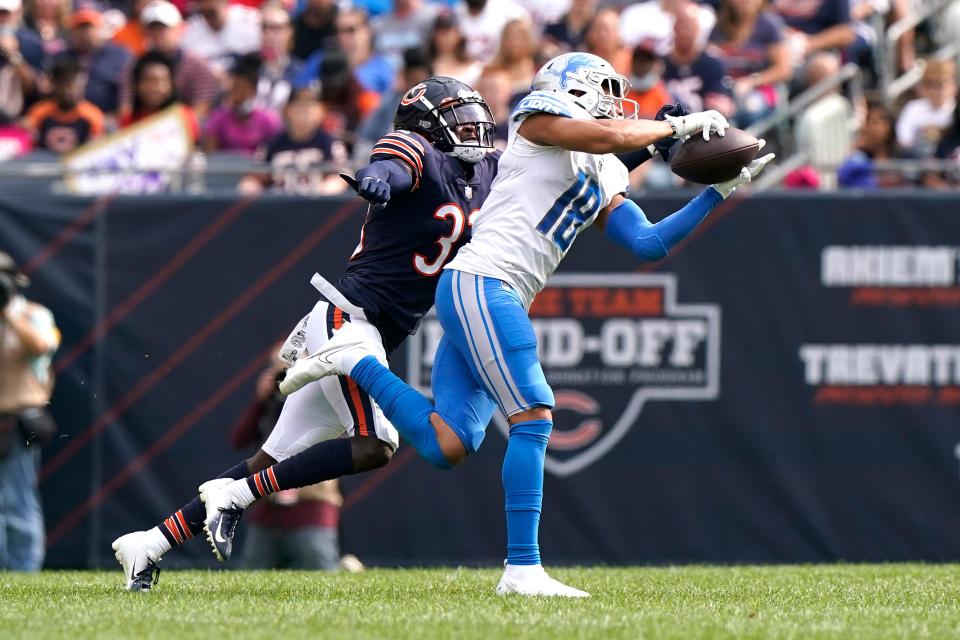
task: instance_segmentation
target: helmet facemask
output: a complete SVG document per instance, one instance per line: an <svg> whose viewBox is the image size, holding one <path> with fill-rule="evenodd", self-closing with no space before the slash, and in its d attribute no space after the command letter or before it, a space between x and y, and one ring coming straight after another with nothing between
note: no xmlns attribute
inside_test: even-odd
<svg viewBox="0 0 960 640"><path fill-rule="evenodd" d="M630 85L626 77L613 73L609 74L594 70L587 70L583 77L579 78L567 92L573 97L574 102L598 119L634 119L638 117L639 105L633 100L626 98Z"/></svg>
<svg viewBox="0 0 960 640"><path fill-rule="evenodd" d="M487 105L482 100L464 99L457 99L452 102L435 109L436 118L440 128L439 132L433 132L435 136L442 136L442 139L435 137L435 145L443 152L471 164L481 161L494 147L493 143L495 128L495 121Z"/></svg>

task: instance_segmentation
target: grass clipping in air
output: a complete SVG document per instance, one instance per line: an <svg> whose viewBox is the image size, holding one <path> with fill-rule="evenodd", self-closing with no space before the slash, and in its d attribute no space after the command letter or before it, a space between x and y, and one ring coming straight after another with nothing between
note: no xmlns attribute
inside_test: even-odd
<svg viewBox="0 0 960 640"><path fill-rule="evenodd" d="M373 570L360 574L339 573L166 571L152 593L127 593L120 588L121 572L46 572L36 575L0 573L0 639L93 638L218 638L360 638L419 639L576 638L630 639L759 638L870 638L960 638L960 565L826 565L779 567L588 568L552 569L556 578L593 593L590 600L499 597L492 592L501 571L457 569Z"/></svg>

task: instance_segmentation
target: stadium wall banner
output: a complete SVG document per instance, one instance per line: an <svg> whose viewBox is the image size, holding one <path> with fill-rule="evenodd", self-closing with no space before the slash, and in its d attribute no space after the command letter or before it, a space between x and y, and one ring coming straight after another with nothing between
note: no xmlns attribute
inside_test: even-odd
<svg viewBox="0 0 960 640"><path fill-rule="evenodd" d="M960 561L960 335L960 249L955 196L887 194L780 194L734 199L714 211L695 236L660 264L640 265L593 230L585 231L531 311L544 368L558 398L549 450L540 540L547 563ZM97 198L0 196L0 239L33 276L30 295L53 309L64 335L53 407L62 435L44 454L41 483L48 525L49 566L112 566L109 542L121 533L154 525L189 498L197 486L251 453L228 448L230 427L251 402L254 380L278 343L316 300L308 279L316 271L335 279L356 244L365 209L357 199L129 197L107 195ZM505 554L500 465L506 445L505 424L494 422L478 453L452 472L435 471L403 444L388 468L343 480L342 548L373 564L497 564ZM429 316L391 366L426 391L439 325ZM214 566L206 545L193 542L164 557L165 566ZM639 201L654 220L683 204L680 195Z"/></svg>
<svg viewBox="0 0 960 640"><path fill-rule="evenodd" d="M62 158L66 176L66 184L70 192L81 195L96 195L112 193L135 194L154 194L166 190L175 178L172 171L183 168L193 150L193 137L183 109L175 105L142 121L80 147Z"/></svg>

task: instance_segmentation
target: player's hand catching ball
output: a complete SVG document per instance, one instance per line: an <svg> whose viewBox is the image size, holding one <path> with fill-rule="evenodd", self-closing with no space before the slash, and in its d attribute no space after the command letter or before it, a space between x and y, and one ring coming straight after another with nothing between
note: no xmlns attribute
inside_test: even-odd
<svg viewBox="0 0 960 640"><path fill-rule="evenodd" d="M737 187L748 183L762 171L766 165L775 158L775 154L771 153L754 160L748 165L741 170L740 175L731 180L713 185L723 198L727 199ZM762 150L765 145L765 140L760 139L758 151Z"/></svg>
<svg viewBox="0 0 960 640"><path fill-rule="evenodd" d="M360 197L375 205L382 205L386 203L390 200L390 186L388 182L377 176L367 174L366 172L369 167L366 167L357 173L356 178L352 178L344 173L340 175L356 192Z"/></svg>
<svg viewBox="0 0 960 640"><path fill-rule="evenodd" d="M693 113L678 117L666 115L665 120L670 123L674 130L673 138L682 140L702 130L703 140L708 141L712 133L716 132L721 137L725 135L725 130L729 128L729 124L724 116L715 110Z"/></svg>

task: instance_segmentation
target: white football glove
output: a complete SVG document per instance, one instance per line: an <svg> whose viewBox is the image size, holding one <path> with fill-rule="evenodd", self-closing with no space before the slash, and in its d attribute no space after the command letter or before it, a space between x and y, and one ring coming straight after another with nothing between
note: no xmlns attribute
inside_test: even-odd
<svg viewBox="0 0 960 640"><path fill-rule="evenodd" d="M714 185L713 186L725 200L730 196L737 187L748 183L763 170L766 165L775 158L775 154L771 153L754 160L747 166L741 169L740 174L734 179ZM759 143L758 153L765 145L765 140L761 139Z"/></svg>
<svg viewBox="0 0 960 640"><path fill-rule="evenodd" d="M714 110L692 113L678 117L666 115L665 119L674 129L673 138L682 140L702 130L703 140L708 141L712 132L716 132L719 136L723 137L729 124L723 115Z"/></svg>

